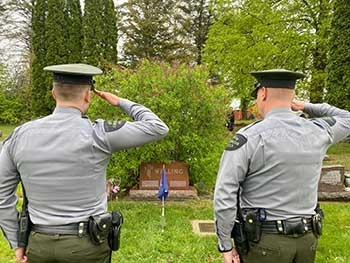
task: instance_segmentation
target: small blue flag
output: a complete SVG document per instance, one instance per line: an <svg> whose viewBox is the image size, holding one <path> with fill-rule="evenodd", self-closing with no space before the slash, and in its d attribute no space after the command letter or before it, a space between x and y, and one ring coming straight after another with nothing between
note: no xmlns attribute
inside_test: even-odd
<svg viewBox="0 0 350 263"><path fill-rule="evenodd" d="M166 175L165 168L163 168L162 171L161 180L158 194L158 198L162 200L162 198L166 199L168 195L168 187Z"/></svg>

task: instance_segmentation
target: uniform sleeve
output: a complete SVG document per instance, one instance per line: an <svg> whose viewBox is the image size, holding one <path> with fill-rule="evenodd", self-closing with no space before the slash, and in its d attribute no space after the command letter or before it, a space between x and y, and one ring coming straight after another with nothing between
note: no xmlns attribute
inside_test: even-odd
<svg viewBox="0 0 350 263"><path fill-rule="evenodd" d="M331 137L331 143L335 143L340 141L350 135L350 112L343 110L325 103L323 104L317 104L305 103L304 111L313 117L318 117L317 121L326 128L329 133Z"/></svg>
<svg viewBox="0 0 350 263"><path fill-rule="evenodd" d="M227 147L222 156L216 183L214 195L214 212L216 233L218 238L218 248L220 252L226 252L232 250L231 233L235 222L237 210L237 195L240 184L244 179L248 169L249 164L247 154L247 149L246 144L238 149L231 149Z"/></svg>
<svg viewBox="0 0 350 263"><path fill-rule="evenodd" d="M16 190L18 184L20 180L19 175L11 157L8 149L9 147L9 143L5 143L0 153L0 226L12 249L18 248L17 240L18 224L18 212L16 208L17 201Z"/></svg>
<svg viewBox="0 0 350 263"><path fill-rule="evenodd" d="M114 122L110 122L101 120L96 123L94 128L96 137L99 142L100 147L105 148L110 153L112 153L124 149L140 146L147 143L159 140L167 134L169 130L166 124L155 114L147 108L141 105L125 99L121 99L119 106L128 114L133 118L133 122L124 121Z"/></svg>

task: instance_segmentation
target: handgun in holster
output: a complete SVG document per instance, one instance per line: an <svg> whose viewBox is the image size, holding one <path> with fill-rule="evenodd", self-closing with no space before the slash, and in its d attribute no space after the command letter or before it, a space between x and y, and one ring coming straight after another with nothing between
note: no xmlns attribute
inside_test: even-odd
<svg viewBox="0 0 350 263"><path fill-rule="evenodd" d="M120 211L113 211L112 214L112 228L109 234L108 240L109 244L109 246L113 252L118 250L120 246L120 242L121 228L124 221L123 217Z"/></svg>
<svg viewBox="0 0 350 263"><path fill-rule="evenodd" d="M244 223L236 220L235 224L231 233L231 236L234 240L234 244L239 254L244 254L244 255L248 254L249 250L249 245L246 233L245 234Z"/></svg>
<svg viewBox="0 0 350 263"><path fill-rule="evenodd" d="M27 247L30 233L30 229L31 223L29 215L28 206L28 202L24 188L22 182L23 198L22 211L20 212L18 221L19 225L18 238L18 247L24 248Z"/></svg>
<svg viewBox="0 0 350 263"><path fill-rule="evenodd" d="M232 239L233 237L235 246L239 254L244 254L244 255L248 254L249 250L249 243L247 237L246 231L245 230L244 223L240 206L240 191L238 191L237 196L237 214L235 223L231 233L231 237Z"/></svg>
<svg viewBox="0 0 350 263"><path fill-rule="evenodd" d="M106 213L98 215L92 216L89 219L89 232L91 240L95 245L99 245L103 243L107 240L109 246L112 251L117 251L120 246L120 232L123 221L122 215L120 211L114 211L111 213Z"/></svg>
<svg viewBox="0 0 350 263"><path fill-rule="evenodd" d="M318 238L322 235L322 222L324 218L324 213L322 209L321 208L319 203L317 203L317 205L315 209L316 214L312 216L312 226L314 235Z"/></svg>

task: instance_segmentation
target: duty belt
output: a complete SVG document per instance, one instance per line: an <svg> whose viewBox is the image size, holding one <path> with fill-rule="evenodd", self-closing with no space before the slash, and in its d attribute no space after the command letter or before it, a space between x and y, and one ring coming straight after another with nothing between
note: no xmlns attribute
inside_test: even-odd
<svg viewBox="0 0 350 263"><path fill-rule="evenodd" d="M80 223L75 223L63 225L53 225L55 226L47 225L42 225L36 224L31 226L31 230L39 233L55 235L55 234L68 235L78 235L80 238L88 233L88 222L78 222Z"/></svg>
<svg viewBox="0 0 350 263"><path fill-rule="evenodd" d="M285 220L267 221L261 222L261 227L262 233L270 234L274 234L279 233L277 234L294 235L300 235L304 234L308 232L313 232L312 222L312 218L292 218L294 219Z"/></svg>

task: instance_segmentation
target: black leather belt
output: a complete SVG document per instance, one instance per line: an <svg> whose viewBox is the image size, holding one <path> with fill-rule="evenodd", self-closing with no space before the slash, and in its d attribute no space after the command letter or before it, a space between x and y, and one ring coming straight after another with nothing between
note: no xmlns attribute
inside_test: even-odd
<svg viewBox="0 0 350 263"><path fill-rule="evenodd" d="M35 232L46 234L57 235L55 234L68 235L77 235L81 237L87 234L88 232L88 222L78 222L80 223L75 223L63 225L53 225L55 226L47 225L42 225L36 224L31 226L31 230Z"/></svg>
<svg viewBox="0 0 350 263"><path fill-rule="evenodd" d="M260 222L262 223L261 227L262 233L270 234L274 234L279 233L277 234L294 235L301 235L309 232L313 232L312 222L312 218L295 218L287 220L282 220L270 221Z"/></svg>

